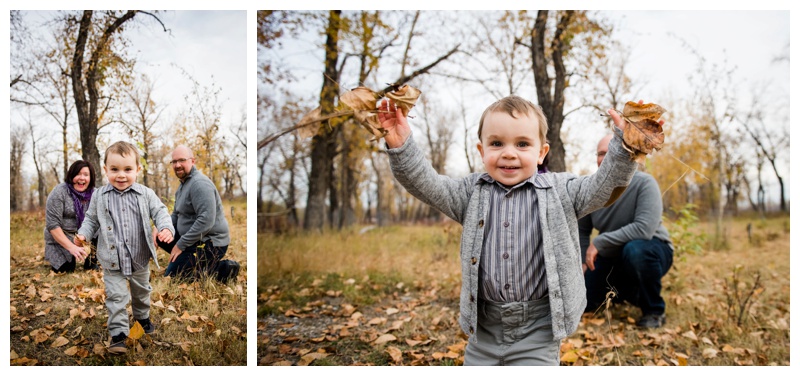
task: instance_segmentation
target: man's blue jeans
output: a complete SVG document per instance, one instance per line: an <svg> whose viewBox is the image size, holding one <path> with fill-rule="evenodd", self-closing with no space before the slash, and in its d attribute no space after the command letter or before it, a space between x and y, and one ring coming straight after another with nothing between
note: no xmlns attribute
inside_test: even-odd
<svg viewBox="0 0 800 376"><path fill-rule="evenodd" d="M215 247L210 240L205 242L199 242L182 250L182 253L172 262L166 268L164 276L171 276L188 280L193 281L205 274L212 277L216 277L217 266L220 260L225 256L228 246ZM170 253L180 238L180 234L178 234L171 243L165 243L157 240L158 246Z"/></svg>
<svg viewBox="0 0 800 376"><path fill-rule="evenodd" d="M673 252L668 243L656 238L649 240L633 240L625 245L619 257L605 257L598 255L595 261L595 271L586 269L585 278L587 293L587 312L594 311L604 303L608 291L612 289L616 292L615 301L625 300L641 309L643 315L652 314L663 314L665 310L665 302L661 295L661 279L671 267L673 260Z"/></svg>

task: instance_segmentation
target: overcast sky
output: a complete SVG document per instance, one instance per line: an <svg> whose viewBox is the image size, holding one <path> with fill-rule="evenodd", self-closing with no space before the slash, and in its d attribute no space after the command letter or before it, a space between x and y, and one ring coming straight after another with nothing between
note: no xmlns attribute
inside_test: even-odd
<svg viewBox="0 0 800 376"><path fill-rule="evenodd" d="M132 21L137 25L128 25L123 32L130 42L129 56L136 60L135 71L137 75L144 73L155 83L153 99L158 106L165 106L159 121L164 132L168 132L168 127L179 113L187 109L185 96L191 93L193 83L182 72L184 71L200 84L200 90L213 87L220 89L219 100L221 107L221 132L228 139L233 137L229 131L229 126L238 124L247 109L247 11L158 11L157 15L169 32L166 32L151 16L140 14ZM55 12L47 11L25 11L26 25L34 32L47 31L42 22L52 19ZM58 125L45 115L35 118L35 126L59 132ZM11 123L18 126L26 124L20 116L27 116L27 108L12 107ZM109 142L128 139L126 135L104 129L102 137ZM32 161L28 160L23 168L25 175L32 176L35 172ZM71 142L77 142L78 132L75 125L70 132Z"/></svg>

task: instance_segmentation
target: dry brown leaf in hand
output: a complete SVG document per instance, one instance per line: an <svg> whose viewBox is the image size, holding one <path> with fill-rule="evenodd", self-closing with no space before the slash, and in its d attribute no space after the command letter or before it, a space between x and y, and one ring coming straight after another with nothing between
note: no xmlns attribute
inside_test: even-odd
<svg viewBox="0 0 800 376"><path fill-rule="evenodd" d="M370 89L366 87L361 86L344 93L339 97L341 103L353 110L370 111L375 111L377 107L376 103L377 101L377 94Z"/></svg>
<svg viewBox="0 0 800 376"><path fill-rule="evenodd" d="M660 106L653 103L641 104L630 101L626 103L621 115L625 119L628 124L623 133L623 139L626 146L631 148L636 160L640 162L644 159L644 155L638 153L648 154L655 150L660 150L664 141L664 135L662 126L658 121L666 110Z"/></svg>
<svg viewBox="0 0 800 376"><path fill-rule="evenodd" d="M400 107L405 117L407 117L409 112L414 106L417 100L421 94L421 91L408 85L404 85L394 91L387 93L386 96L394 101L398 107Z"/></svg>
<svg viewBox="0 0 800 376"><path fill-rule="evenodd" d="M630 122L638 122L645 119L656 121L660 119L663 114L667 112L664 108L654 103L641 104L632 101L628 101L623 108L622 116Z"/></svg>

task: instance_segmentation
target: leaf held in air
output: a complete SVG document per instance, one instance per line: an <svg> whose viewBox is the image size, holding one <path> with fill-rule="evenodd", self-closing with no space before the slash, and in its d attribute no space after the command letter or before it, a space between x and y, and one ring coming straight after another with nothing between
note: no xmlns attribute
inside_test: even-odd
<svg viewBox="0 0 800 376"><path fill-rule="evenodd" d="M376 104L377 94L370 89L366 87L361 86L341 94L339 98L341 103L354 110L369 111L374 111L376 108Z"/></svg>
<svg viewBox="0 0 800 376"><path fill-rule="evenodd" d="M630 122L638 122L645 119L656 121L660 119L663 114L667 112L664 108L654 103L641 104L632 101L628 101L623 108L622 116Z"/></svg>
<svg viewBox="0 0 800 376"><path fill-rule="evenodd" d="M413 108L417 100L421 94L421 91L408 85L404 85L394 91L387 93L386 96L394 101L401 109L404 115L404 116L408 116L409 111Z"/></svg>
<svg viewBox="0 0 800 376"><path fill-rule="evenodd" d="M298 134L300 138L309 138L314 136L317 131L317 127L310 126L320 120L321 116L321 109L322 108L318 107L313 110L305 115L298 123L298 125L306 125L298 129Z"/></svg>
<svg viewBox="0 0 800 376"><path fill-rule="evenodd" d="M666 110L660 106L654 103L640 104L630 101L625 104L622 115L628 124L623 133L623 137L626 146L631 148L633 152L638 152L635 158L639 162L643 161L644 156L639 153L649 154L654 150L661 150L665 137L662 127L658 121Z"/></svg>

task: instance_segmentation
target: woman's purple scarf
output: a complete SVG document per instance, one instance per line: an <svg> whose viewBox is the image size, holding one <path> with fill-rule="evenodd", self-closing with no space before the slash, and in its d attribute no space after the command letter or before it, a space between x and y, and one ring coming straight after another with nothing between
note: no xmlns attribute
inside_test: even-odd
<svg viewBox="0 0 800 376"><path fill-rule="evenodd" d="M89 187L85 192L79 192L75 190L73 184L67 184L68 189L72 198L78 222L77 224L79 228L85 218L85 214L82 202L86 202L88 203L91 199L94 187Z"/></svg>

